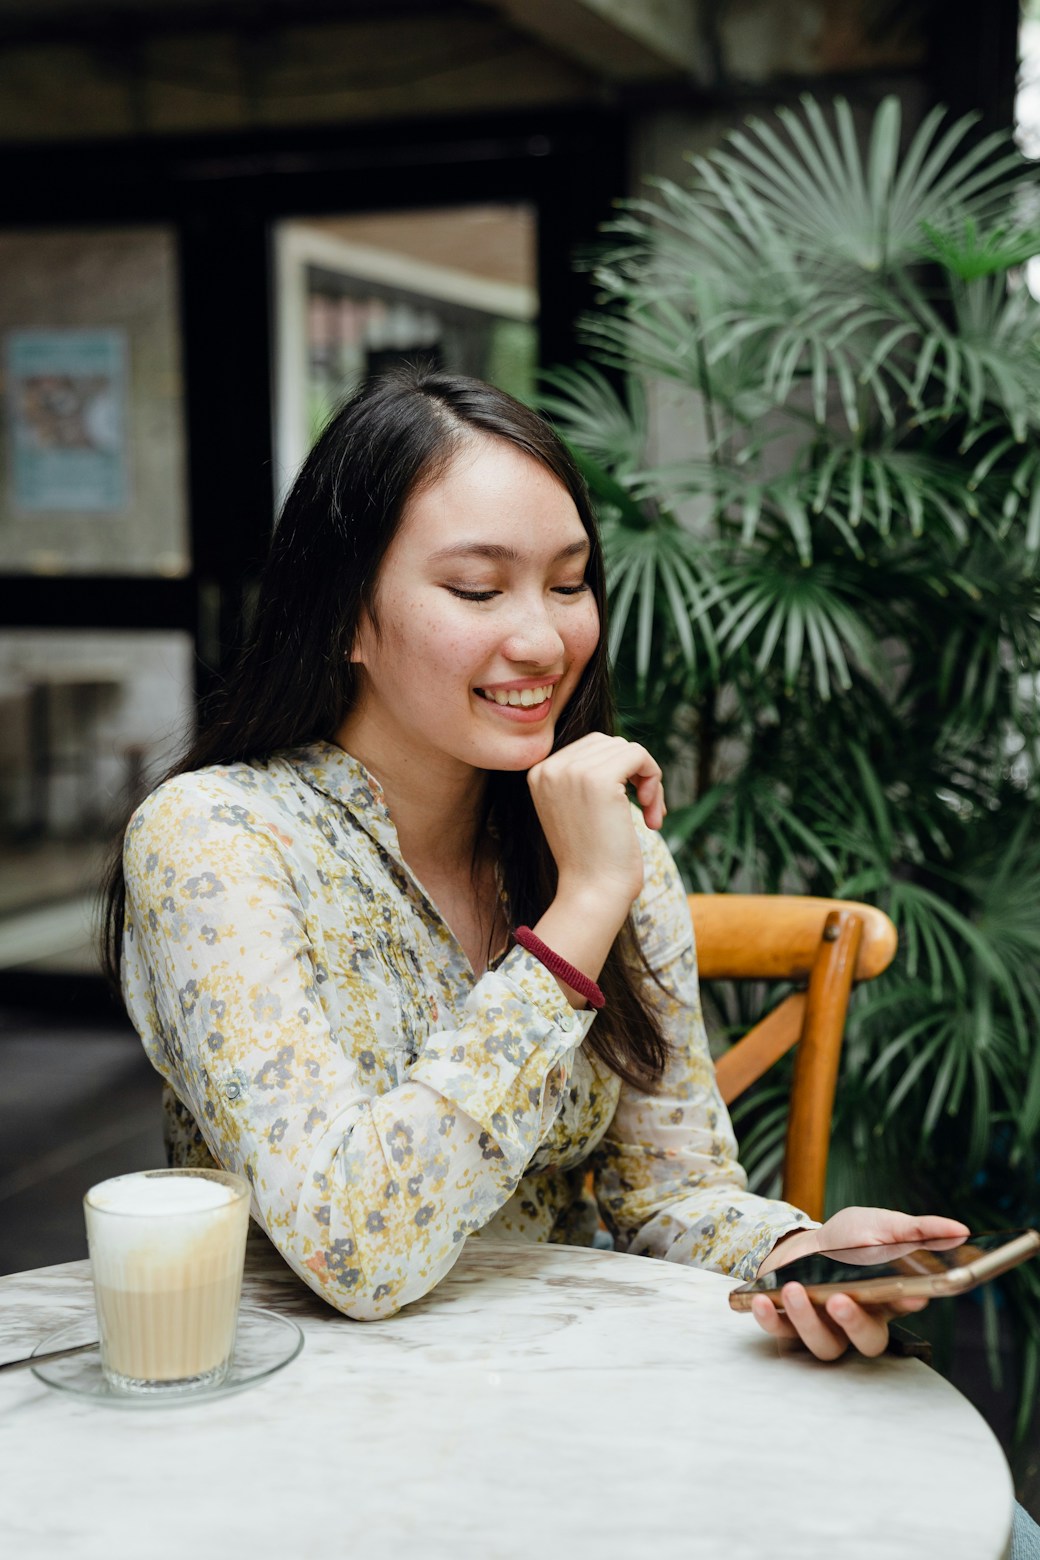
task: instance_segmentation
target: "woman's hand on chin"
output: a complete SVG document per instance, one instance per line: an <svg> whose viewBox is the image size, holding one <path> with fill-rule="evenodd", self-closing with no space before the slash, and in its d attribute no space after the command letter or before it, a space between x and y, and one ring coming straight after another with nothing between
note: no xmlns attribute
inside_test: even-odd
<svg viewBox="0 0 1040 1560"><path fill-rule="evenodd" d="M928 1300L916 1298L875 1306L862 1305L839 1293L830 1297L823 1309L811 1303L802 1284L792 1283L783 1287L784 1315L779 1314L769 1299L757 1298L752 1302L752 1314L765 1332L778 1339L798 1341L820 1360L834 1360L851 1348L868 1357L883 1354L888 1344L888 1324L894 1317L922 1310ZM852 1207L841 1210L815 1231L801 1231L781 1240L760 1266L758 1276L781 1269L785 1263L812 1252L902 1243L908 1251L928 1240L961 1239L970 1233L961 1221L930 1215L915 1217L887 1209Z"/></svg>
<svg viewBox="0 0 1040 1560"><path fill-rule="evenodd" d="M632 785L647 826L660 829L666 811L660 767L643 746L601 733L590 733L552 754L528 772L528 782L535 807L558 869L559 893L620 909L619 925L643 886L643 863L627 796L627 785Z"/></svg>
<svg viewBox="0 0 1040 1560"><path fill-rule="evenodd" d="M599 733L591 733L560 749L527 771L531 797L558 870L556 894L534 929L553 951L593 980L598 978L615 939L643 885L643 857L626 789L631 784L648 827L660 828L665 812L660 766L640 745ZM585 999L559 981L571 1004L582 1006Z"/></svg>

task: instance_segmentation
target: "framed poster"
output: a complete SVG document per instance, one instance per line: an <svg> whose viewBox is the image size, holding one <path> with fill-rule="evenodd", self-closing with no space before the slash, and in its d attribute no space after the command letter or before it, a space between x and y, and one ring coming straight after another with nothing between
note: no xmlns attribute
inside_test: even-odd
<svg viewBox="0 0 1040 1560"><path fill-rule="evenodd" d="M186 477L187 470L176 232L168 226L0 230L0 575L186 577L191 570Z"/></svg>
<svg viewBox="0 0 1040 1560"><path fill-rule="evenodd" d="M11 507L22 512L74 511L93 514L126 512L129 500L126 418L128 341L125 328L98 329L40 329L7 331L5 341L7 424L9 432L8 497Z"/></svg>

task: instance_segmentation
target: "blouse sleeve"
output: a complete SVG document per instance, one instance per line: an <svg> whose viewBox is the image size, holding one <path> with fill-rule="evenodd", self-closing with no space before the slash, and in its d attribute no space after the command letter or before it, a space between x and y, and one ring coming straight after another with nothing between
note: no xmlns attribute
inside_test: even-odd
<svg viewBox="0 0 1040 1560"><path fill-rule="evenodd" d="M333 1034L320 990L329 973L308 931L303 884L297 884L274 829L246 809L213 806L184 775L162 787L135 813L124 846L127 897L123 991L153 1063L192 1112L217 1163L250 1179L254 1214L293 1269L331 1304L358 1320L384 1317L431 1290L452 1267L468 1234L484 1226L511 1195L560 1106L571 1054L584 1037L592 1016L574 1011L544 967L519 948L473 986L459 1027L429 1035L402 1083L379 1094L372 1084L363 992L341 1008L356 1015L356 1033Z"/></svg>
<svg viewBox="0 0 1040 1560"><path fill-rule="evenodd" d="M645 859L645 887L635 907L636 927L643 953L660 984L645 978L644 995L657 1014L670 1051L665 1075L653 1094L623 1084L613 1121L594 1156L595 1189L600 1208L620 1250L706 1268L750 1280L782 1234L815 1225L800 1209L750 1193L727 1110L718 1091L701 1011L692 925L682 882L664 842L638 821Z"/></svg>

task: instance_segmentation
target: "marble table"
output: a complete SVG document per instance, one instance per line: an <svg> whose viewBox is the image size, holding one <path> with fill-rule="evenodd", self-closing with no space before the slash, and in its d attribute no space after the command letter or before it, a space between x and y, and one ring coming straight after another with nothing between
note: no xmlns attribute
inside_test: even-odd
<svg viewBox="0 0 1040 1560"><path fill-rule="evenodd" d="M1011 1477L996 1440L969 1403L919 1360L892 1358L825 1365L777 1346L727 1306L729 1280L655 1261L590 1250L499 1243L475 1237L438 1290L390 1321L355 1324L322 1305L261 1242L249 1257L244 1299L293 1316L305 1331L304 1352L289 1366L247 1392L171 1409L116 1410L54 1392L25 1370L0 1377L0 1533L11 1560L159 1560L317 1557L514 1560L688 1560L823 1560L998 1560L1006 1554L1012 1507ZM85 1261L0 1279L0 1360L28 1353L44 1334L92 1308L89 1268Z"/></svg>

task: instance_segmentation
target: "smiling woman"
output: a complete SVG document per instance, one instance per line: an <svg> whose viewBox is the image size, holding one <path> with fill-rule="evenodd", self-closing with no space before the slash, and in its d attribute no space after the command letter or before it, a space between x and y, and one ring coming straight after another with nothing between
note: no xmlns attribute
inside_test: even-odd
<svg viewBox="0 0 1040 1560"><path fill-rule="evenodd" d="M350 659L359 673L357 695L334 740L382 783L403 856L444 915L478 974L506 930L495 879L494 851L482 821L489 773L526 772L552 752L556 714L568 705L599 640L599 610L585 575L592 545L571 495L541 462L502 439L470 436L443 472L411 493L404 520L386 551L371 602L362 606Z"/></svg>
<svg viewBox="0 0 1040 1560"><path fill-rule="evenodd" d="M665 810L659 765L641 746L614 737L606 666L602 554L587 494L565 448L539 417L500 391L472 380L414 370L371 382L333 418L301 470L275 536L250 646L194 748L134 815L111 883L108 926L110 966L165 1089L170 1154L177 1163L216 1163L251 1180L254 1214L293 1269L332 1304L357 1319L388 1316L437 1285L472 1232L591 1244L601 1217L622 1249L751 1277L822 1238L799 1209L749 1194L703 1035L691 926L682 885L659 833ZM886 1315L860 1309L804 1316L794 1296L787 1321L820 1356L884 1348ZM848 1209L823 1229L844 1244L960 1234L960 1224Z"/></svg>

